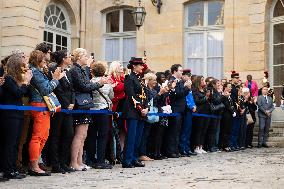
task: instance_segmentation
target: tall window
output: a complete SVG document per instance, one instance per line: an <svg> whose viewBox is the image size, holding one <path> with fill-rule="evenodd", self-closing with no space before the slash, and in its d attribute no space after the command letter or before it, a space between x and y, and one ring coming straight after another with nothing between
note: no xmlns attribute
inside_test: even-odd
<svg viewBox="0 0 284 189"><path fill-rule="evenodd" d="M106 61L111 62L116 60L120 60L126 66L131 57L136 55L136 28L131 12L133 10L125 9L119 9L121 10L116 10L105 14L105 33L104 35L105 39L104 52L104 56Z"/></svg>
<svg viewBox="0 0 284 189"><path fill-rule="evenodd" d="M46 9L44 19L45 23L44 38L44 42L46 42L52 49L52 51L62 50L66 49L70 50L71 44L71 39L70 22L68 18L68 16L64 8L65 7L60 7L59 5L51 4Z"/></svg>
<svg viewBox="0 0 284 189"><path fill-rule="evenodd" d="M208 76L212 76L216 78L221 79L223 75L223 50L224 28L223 24L224 16L224 1L199 1L192 3L188 4L185 8L185 67L191 69L193 74Z"/></svg>
<svg viewBox="0 0 284 189"><path fill-rule="evenodd" d="M272 31L270 40L271 54L270 68L273 76L272 82L276 97L279 97L284 83L284 34L283 36L284 30L284 0L278 0L274 2L272 7L271 22ZM279 106L279 98L277 98L277 103Z"/></svg>

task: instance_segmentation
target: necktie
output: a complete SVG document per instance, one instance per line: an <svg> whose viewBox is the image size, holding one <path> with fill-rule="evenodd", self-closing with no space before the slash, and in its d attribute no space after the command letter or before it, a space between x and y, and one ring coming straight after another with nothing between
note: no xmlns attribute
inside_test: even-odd
<svg viewBox="0 0 284 189"><path fill-rule="evenodd" d="M268 103L268 99L266 95L265 97L267 105Z"/></svg>

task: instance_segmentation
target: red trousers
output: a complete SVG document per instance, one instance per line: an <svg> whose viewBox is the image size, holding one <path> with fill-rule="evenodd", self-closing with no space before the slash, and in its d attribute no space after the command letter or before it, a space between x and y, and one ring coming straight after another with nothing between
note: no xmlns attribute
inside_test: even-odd
<svg viewBox="0 0 284 189"><path fill-rule="evenodd" d="M29 146L29 151L30 161L37 161L39 158L42 150L47 140L49 135L50 123L50 114L48 111L42 112L35 111L31 111L31 114L34 122L33 124L33 128L32 137ZM41 107L46 107L46 104L44 103L40 103L32 102L31 104L32 106Z"/></svg>

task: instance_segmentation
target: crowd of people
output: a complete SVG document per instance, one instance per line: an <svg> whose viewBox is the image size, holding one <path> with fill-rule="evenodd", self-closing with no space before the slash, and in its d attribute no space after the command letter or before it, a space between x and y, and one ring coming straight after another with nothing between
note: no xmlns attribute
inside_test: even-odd
<svg viewBox="0 0 284 189"><path fill-rule="evenodd" d="M257 111L260 125L257 148L268 147L267 142L272 113L274 109L274 94L269 85L267 71L260 90L250 74L245 82L241 81L237 72L232 72L230 80L226 79L219 80L212 77L205 78L201 76L191 74L191 70L185 69L179 64L172 65L170 69L163 72L155 72L149 69L144 58L131 58L126 70L120 61L114 61L109 64L104 61L96 61L82 48L77 48L70 54L65 50L53 52L47 44L41 43L28 55L18 50L12 53L1 61L0 76L0 105L14 105L19 106L28 105L38 109L47 107L46 97L53 93L60 104L62 109L71 111L53 112L41 110L22 111L18 109L0 109L1 124L0 129L0 171L3 175L1 181L25 178L27 174L31 176L49 176L53 173L69 173L77 171L86 171L91 168L100 169L112 169L114 163L121 163L123 168L145 167L144 161L149 161L194 156L211 152L231 152L252 148L253 134ZM95 110L109 113L72 113L71 110ZM284 94L282 94L282 105L284 101Z"/></svg>

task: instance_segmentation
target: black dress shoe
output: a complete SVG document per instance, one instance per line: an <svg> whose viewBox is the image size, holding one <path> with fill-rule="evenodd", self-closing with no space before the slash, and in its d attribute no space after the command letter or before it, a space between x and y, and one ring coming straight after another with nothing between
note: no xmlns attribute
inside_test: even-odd
<svg viewBox="0 0 284 189"><path fill-rule="evenodd" d="M41 173L31 170L28 171L30 176L51 176L51 174L47 172Z"/></svg>
<svg viewBox="0 0 284 189"><path fill-rule="evenodd" d="M176 154L170 154L166 157L171 158L178 158L180 157Z"/></svg>
<svg viewBox="0 0 284 189"><path fill-rule="evenodd" d="M180 152L180 156L183 157L190 157L189 153L184 151L182 152Z"/></svg>
<svg viewBox="0 0 284 189"><path fill-rule="evenodd" d="M6 182L10 180L7 178L0 178L0 182Z"/></svg>
<svg viewBox="0 0 284 189"><path fill-rule="evenodd" d="M61 165L61 167L64 171L68 173L74 172L77 171L73 168L69 167L66 165Z"/></svg>
<svg viewBox="0 0 284 189"><path fill-rule="evenodd" d="M18 173L19 172L13 172L11 173L4 173L3 178L12 179L22 179L26 177L26 175Z"/></svg>
<svg viewBox="0 0 284 189"><path fill-rule="evenodd" d="M266 144L262 144L262 147L268 148L270 147Z"/></svg>
<svg viewBox="0 0 284 189"><path fill-rule="evenodd" d="M145 167L145 164L140 161L134 161L132 164L136 167Z"/></svg>
<svg viewBox="0 0 284 189"><path fill-rule="evenodd" d="M163 159L167 159L169 158L165 156L160 154L161 158Z"/></svg>
<svg viewBox="0 0 284 189"><path fill-rule="evenodd" d="M160 155L155 155L151 157L152 159L157 160L163 160L163 157Z"/></svg>
<svg viewBox="0 0 284 189"><path fill-rule="evenodd" d="M105 163L100 163L102 164L96 163L98 164L94 164L92 167L92 168L99 169L111 169L114 167L112 165Z"/></svg>
<svg viewBox="0 0 284 189"><path fill-rule="evenodd" d="M122 164L122 168L135 168L135 166L131 164Z"/></svg>
<svg viewBox="0 0 284 189"><path fill-rule="evenodd" d="M56 166L52 167L52 168L51 172L54 173L58 173L65 174L66 172L64 169L59 166Z"/></svg>
<svg viewBox="0 0 284 189"><path fill-rule="evenodd" d="M259 144L258 143L257 148L261 148L263 146Z"/></svg>
<svg viewBox="0 0 284 189"><path fill-rule="evenodd" d="M190 151L189 150L189 154L188 152L189 156L197 156L197 153Z"/></svg>

